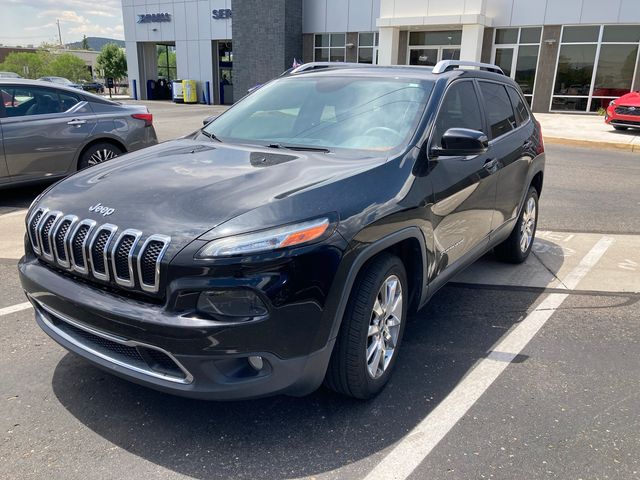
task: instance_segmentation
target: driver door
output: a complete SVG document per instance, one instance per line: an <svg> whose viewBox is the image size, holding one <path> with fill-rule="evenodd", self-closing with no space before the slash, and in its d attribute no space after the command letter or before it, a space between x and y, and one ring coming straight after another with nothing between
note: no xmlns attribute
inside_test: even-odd
<svg viewBox="0 0 640 480"><path fill-rule="evenodd" d="M434 222L434 237L439 270L447 269L458 261L483 250L488 243L496 203L497 181L496 160L491 157L491 149L484 153L474 156L447 156L445 149L435 158L431 153L429 159L431 180L434 192L432 211ZM429 145L429 152L435 147L442 147L441 139L445 132L451 128L463 128L487 132L483 113L480 105L477 87L473 80L460 80L451 84L446 92L436 118Z"/></svg>

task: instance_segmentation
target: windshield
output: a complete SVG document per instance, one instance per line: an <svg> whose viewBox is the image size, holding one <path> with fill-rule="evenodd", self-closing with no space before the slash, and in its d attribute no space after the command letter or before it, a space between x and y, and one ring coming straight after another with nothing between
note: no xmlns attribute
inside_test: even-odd
<svg viewBox="0 0 640 480"><path fill-rule="evenodd" d="M204 131L224 141L228 140L266 145L270 144L332 148L379 150L391 150L405 143L414 132L432 89L431 82L392 78L375 78L344 76L313 76L309 75L279 79L257 90L207 126Z"/></svg>

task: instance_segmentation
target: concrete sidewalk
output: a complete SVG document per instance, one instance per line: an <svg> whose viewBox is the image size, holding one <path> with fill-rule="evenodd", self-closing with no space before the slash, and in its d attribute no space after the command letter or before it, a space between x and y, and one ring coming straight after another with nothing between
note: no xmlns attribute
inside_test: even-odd
<svg viewBox="0 0 640 480"><path fill-rule="evenodd" d="M598 115L553 113L538 113L534 116L541 122L544 142L598 148L611 148L625 150L640 153L640 129L629 129L625 131L617 131L611 126L606 124L603 117Z"/></svg>

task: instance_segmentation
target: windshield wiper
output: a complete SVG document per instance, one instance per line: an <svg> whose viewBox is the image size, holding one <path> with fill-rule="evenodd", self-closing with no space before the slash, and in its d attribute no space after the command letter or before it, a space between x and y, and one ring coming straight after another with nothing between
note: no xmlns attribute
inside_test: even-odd
<svg viewBox="0 0 640 480"><path fill-rule="evenodd" d="M215 134L205 131L207 130L201 129L200 132L207 137L218 142L222 143L222 139L221 141Z"/></svg>
<svg viewBox="0 0 640 480"><path fill-rule="evenodd" d="M272 143L266 146L269 148L282 149L297 151L304 151L326 153L330 153L329 149L322 147L318 147L295 145L286 145L278 143Z"/></svg>

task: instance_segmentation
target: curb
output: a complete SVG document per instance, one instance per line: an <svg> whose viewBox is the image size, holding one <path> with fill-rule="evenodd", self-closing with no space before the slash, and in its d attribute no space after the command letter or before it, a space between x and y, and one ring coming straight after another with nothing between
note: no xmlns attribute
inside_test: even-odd
<svg viewBox="0 0 640 480"><path fill-rule="evenodd" d="M603 149L628 151L629 152L640 153L640 144L635 144L634 141L628 143L608 142L579 139L560 137L556 137L544 135L543 139L545 143L561 145L584 147Z"/></svg>

